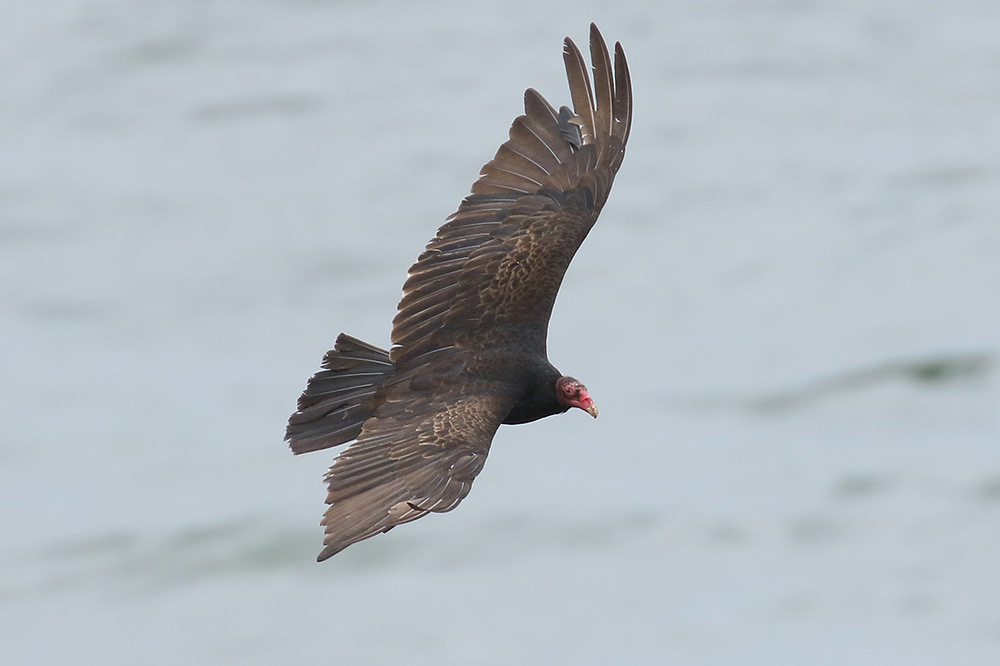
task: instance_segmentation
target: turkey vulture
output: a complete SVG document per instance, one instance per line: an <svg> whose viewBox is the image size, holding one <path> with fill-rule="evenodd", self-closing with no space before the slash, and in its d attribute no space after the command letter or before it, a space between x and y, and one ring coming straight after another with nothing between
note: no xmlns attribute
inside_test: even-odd
<svg viewBox="0 0 1000 666"><path fill-rule="evenodd" d="M525 423L577 407L596 417L598 411L584 384L554 369L546 355L547 325L559 287L571 259L597 219L623 159L631 123L632 93L629 73L621 44L615 44L614 65L597 26L590 24L591 82L583 56L571 39L565 38L563 55L574 109L555 109L533 88L524 93L525 114L514 120L507 140L480 174L471 191L410 268L391 333L392 349L387 351L342 333L299 399L296 412L290 417L285 437L295 455L355 441L335 459L326 476L328 487L324 547L317 559L321 562L352 544L431 513L450 511L467 495L488 454L492 439L501 424Z"/></svg>

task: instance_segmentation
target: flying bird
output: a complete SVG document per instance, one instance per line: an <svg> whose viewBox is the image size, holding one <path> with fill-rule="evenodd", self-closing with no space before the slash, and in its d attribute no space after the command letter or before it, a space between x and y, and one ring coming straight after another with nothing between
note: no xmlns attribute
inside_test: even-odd
<svg viewBox="0 0 1000 666"><path fill-rule="evenodd" d="M567 36L563 54L573 108L556 109L530 87L524 94L525 113L514 120L507 140L483 169L467 197L439 230L409 271L391 333L392 348L387 351L342 333L322 361L322 368L308 382L287 425L285 438L296 455L355 441L336 457L327 474L324 548L317 558L321 562L352 544L424 516L452 510L465 498L486 460L493 437L501 424L522 424L578 407L596 418L599 411L584 384L558 371L546 358L547 325L565 270L602 210L624 156L632 118L632 90L622 45L615 43L614 64L597 26L590 24L591 77L578 47Z"/></svg>

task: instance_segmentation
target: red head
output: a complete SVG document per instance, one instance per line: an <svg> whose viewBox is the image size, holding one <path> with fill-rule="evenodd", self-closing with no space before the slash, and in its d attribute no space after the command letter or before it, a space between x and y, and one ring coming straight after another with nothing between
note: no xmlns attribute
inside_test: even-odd
<svg viewBox="0 0 1000 666"><path fill-rule="evenodd" d="M569 407L574 407L579 408L585 411L595 418L598 416L598 409L586 388L582 383L572 377L564 376L556 380L555 388L557 401L562 405Z"/></svg>

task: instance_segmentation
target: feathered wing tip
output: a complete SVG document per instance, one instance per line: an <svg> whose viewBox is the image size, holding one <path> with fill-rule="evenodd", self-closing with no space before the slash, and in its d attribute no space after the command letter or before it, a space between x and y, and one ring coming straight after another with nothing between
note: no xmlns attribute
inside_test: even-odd
<svg viewBox="0 0 1000 666"><path fill-rule="evenodd" d="M621 164L630 129L632 113L632 94L627 62L620 43L616 43L613 63L605 42L596 26L591 23L590 48L593 77L582 54L570 37L564 40L564 61L574 110L563 107L557 111L536 90L528 88L524 96L525 113L513 121L508 140L501 146L493 160L484 166L471 194L452 218L462 213L483 212L477 218L507 207L520 198L547 189L566 191L578 186L582 174L595 169L608 168L613 176ZM582 147L593 145L595 153L578 154Z"/></svg>
<svg viewBox="0 0 1000 666"><path fill-rule="evenodd" d="M632 114L632 96L631 81L624 52L620 42L615 43L615 56L613 64L605 41L596 25L590 24L590 49L593 77L593 86L582 54L571 38L564 39L564 59L575 116L574 120L580 124L584 145L594 144L598 151L598 164L609 163L615 172L620 166L630 130Z"/></svg>

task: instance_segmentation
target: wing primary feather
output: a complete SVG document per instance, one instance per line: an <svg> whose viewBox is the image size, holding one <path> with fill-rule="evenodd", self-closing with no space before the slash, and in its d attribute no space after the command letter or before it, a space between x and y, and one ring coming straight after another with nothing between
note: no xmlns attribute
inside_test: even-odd
<svg viewBox="0 0 1000 666"><path fill-rule="evenodd" d="M523 154L522 152L518 151L515 145L510 145L506 144L501 147L501 151L507 151L521 158L535 166L541 172L545 175L549 175L550 171L527 155Z"/></svg>
<svg viewBox="0 0 1000 666"><path fill-rule="evenodd" d="M619 167L624 156L624 148L628 141L631 127L633 102L630 74L624 52L620 43L616 43L615 48L615 117L624 126L624 130L619 134L622 151L613 164L615 169Z"/></svg>
<svg viewBox="0 0 1000 666"><path fill-rule="evenodd" d="M557 119L557 114L553 106L537 91L533 88L529 88L525 91L524 100L525 114L532 117L540 116L544 117L547 115L552 119Z"/></svg>
<svg viewBox="0 0 1000 666"><path fill-rule="evenodd" d="M585 143L594 141L595 124L593 114L593 95L586 65L581 53L573 41L567 37L564 41L564 62L575 113L581 120Z"/></svg>
<svg viewBox="0 0 1000 666"><path fill-rule="evenodd" d="M591 22L590 46L596 106L594 131L596 137L611 137L614 118L614 93L611 80L612 64L607 47L596 25ZM608 147L608 141L599 141L599 161L604 152Z"/></svg>
<svg viewBox="0 0 1000 666"><path fill-rule="evenodd" d="M551 146L529 123L521 118L518 118L512 127L511 135L515 135L515 129L522 129L530 134L533 138L535 142L545 148L554 160L556 164L561 164L564 160L560 159L560 156L556 149ZM520 137L512 136L512 139L516 140ZM522 147L527 150L527 144Z"/></svg>
<svg viewBox="0 0 1000 666"><path fill-rule="evenodd" d="M502 168L498 166L493 167L499 171L510 174L519 178L530 181L533 184L539 187L543 186L543 183L531 177L524 174Z"/></svg>

